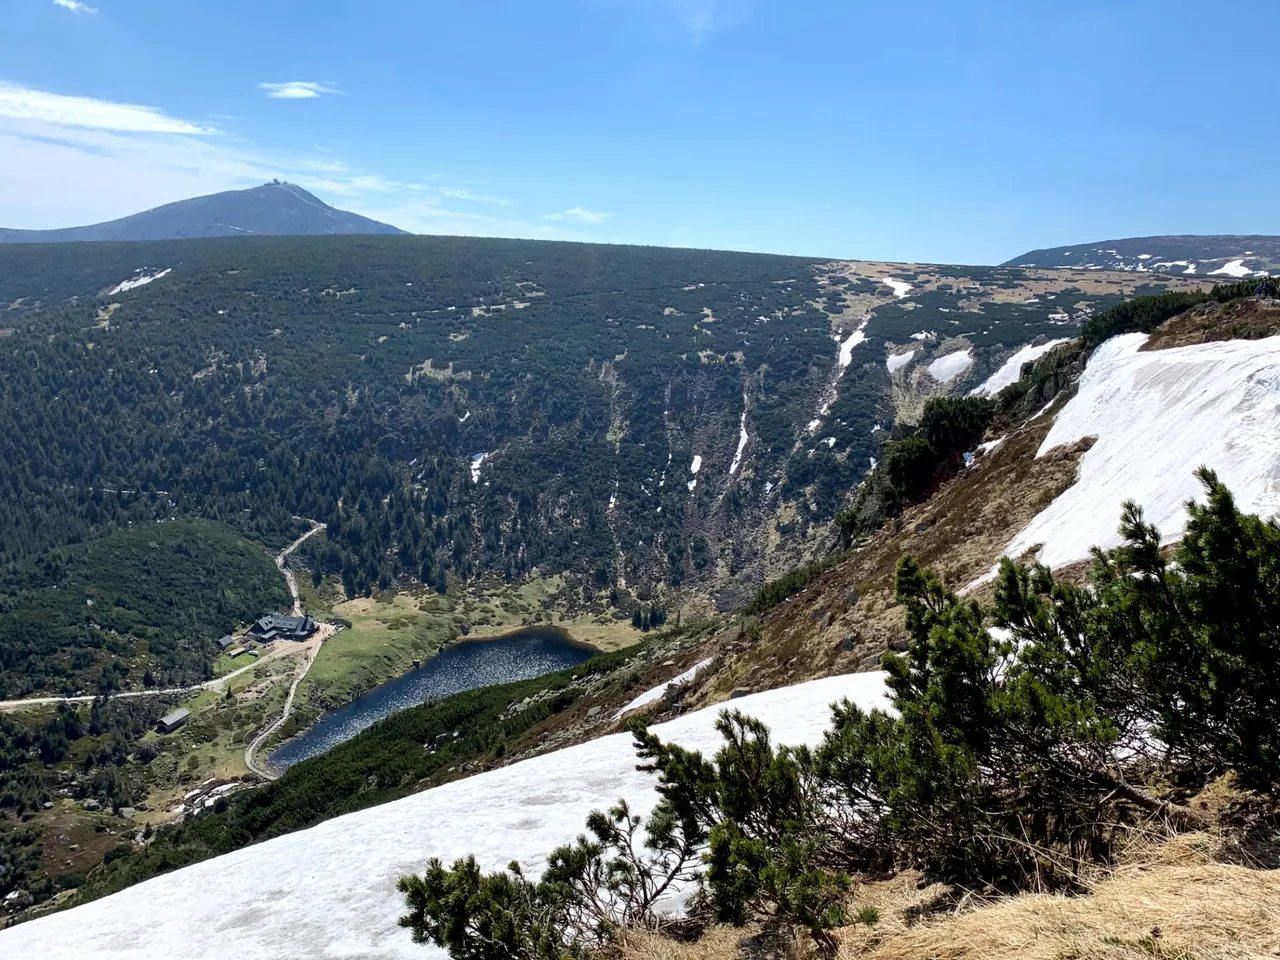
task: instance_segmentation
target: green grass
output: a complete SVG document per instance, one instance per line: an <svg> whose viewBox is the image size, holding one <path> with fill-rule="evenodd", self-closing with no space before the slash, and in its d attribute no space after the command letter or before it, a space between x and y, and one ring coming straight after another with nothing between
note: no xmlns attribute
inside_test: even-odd
<svg viewBox="0 0 1280 960"><path fill-rule="evenodd" d="M384 681L407 671L415 659L421 660L436 652L453 633L453 623L450 614L425 611L421 608L437 606L424 591L420 596L404 593L385 592L376 599L362 598L335 605L332 615L352 623L325 642L300 690L301 702L315 706L331 706L346 702Z"/></svg>

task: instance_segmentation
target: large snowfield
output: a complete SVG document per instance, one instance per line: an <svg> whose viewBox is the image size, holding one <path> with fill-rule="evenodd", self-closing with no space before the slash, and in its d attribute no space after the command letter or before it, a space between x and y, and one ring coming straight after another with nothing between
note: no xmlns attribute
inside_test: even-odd
<svg viewBox="0 0 1280 960"><path fill-rule="evenodd" d="M1256 341L1238 340L1143 352L1146 334L1130 334L1108 340L1095 351L1080 381L1078 392L1059 413L1036 456L1093 435L1098 441L1080 460L1078 479L1013 539L1004 552L1015 557L1041 543L1040 561L1053 568L1087 558L1093 545L1109 548L1119 545L1118 527L1123 501L1133 499L1169 541L1178 538L1185 529L1185 501L1203 496L1194 472L1201 464L1211 467L1232 490L1241 509L1270 517L1280 512L1280 336Z"/></svg>
<svg viewBox="0 0 1280 960"><path fill-rule="evenodd" d="M472 852L485 869L500 869L515 858L528 870L540 870L549 851L583 832L586 815L626 797L636 812L647 814L656 802L652 776L638 771L630 735L615 734L349 815L162 876L103 899L0 932L0 956L17 960L169 960L303 958L439 960L444 952L415 944L396 922L404 909L395 882L404 874L422 870L431 855L448 862ZM867 708L887 705L882 672L833 677L737 699L731 705L768 723L776 743L815 744L830 724L829 704L846 697ZM724 705L692 713L652 729L664 738L711 754L721 743L713 725Z"/></svg>

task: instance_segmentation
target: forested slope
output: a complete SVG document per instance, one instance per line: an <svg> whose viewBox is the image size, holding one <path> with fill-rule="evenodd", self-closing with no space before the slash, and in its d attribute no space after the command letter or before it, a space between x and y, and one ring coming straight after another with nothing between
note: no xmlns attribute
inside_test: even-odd
<svg viewBox="0 0 1280 960"><path fill-rule="evenodd" d="M11 246L0 249L0 286L7 301L0 338L0 454L12 468L0 476L0 564L127 524L174 515L215 518L273 547L297 533L300 515L325 521L328 535L308 542L302 560L357 595L407 576L444 589L486 571L517 580L537 571L569 574L571 602L598 608L612 588L643 598L696 586L728 609L743 601L775 564L800 560L848 500L898 418L931 393L962 391L1022 343L1071 331L1096 311L1144 288L1114 278L1005 269L833 263L725 252L408 236L214 239L165 243ZM885 358L909 345L914 362L889 366Z"/></svg>
<svg viewBox="0 0 1280 960"><path fill-rule="evenodd" d="M0 699L14 699L37 691L62 694L110 692L129 680L134 687L170 687L205 680L214 658L212 639L288 601L284 580L265 550L247 542L221 523L199 520L178 520L141 524L80 544L47 551L40 558L17 565L0 585Z"/></svg>

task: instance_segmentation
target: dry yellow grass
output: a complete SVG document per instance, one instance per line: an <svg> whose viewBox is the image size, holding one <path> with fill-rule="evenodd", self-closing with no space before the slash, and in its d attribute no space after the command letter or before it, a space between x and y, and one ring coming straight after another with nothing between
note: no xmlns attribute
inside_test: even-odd
<svg viewBox="0 0 1280 960"><path fill-rule="evenodd" d="M863 884L854 891L853 908L875 906L881 918L874 926L858 925L838 930L839 960L1257 960L1280 957L1280 870L1262 870L1217 862L1218 839L1203 832L1165 839L1157 836L1134 841L1123 864L1098 876L1086 895L1027 894L984 902L967 900L923 920L914 919L954 900L952 892L939 885L921 886L919 874L906 873L886 881ZM617 960L784 960L816 960L817 954L807 939L762 943L758 925L741 929L714 927L695 943L681 943L656 934L629 934L614 952Z"/></svg>
<svg viewBox="0 0 1280 960"><path fill-rule="evenodd" d="M1230 864L1154 864L1122 868L1096 885L1088 896L1023 895L939 920L932 920L898 930L852 929L842 939L841 957L845 960L1031 960L1149 960L1154 957L1193 960L1228 960L1280 956L1280 871L1258 871Z"/></svg>

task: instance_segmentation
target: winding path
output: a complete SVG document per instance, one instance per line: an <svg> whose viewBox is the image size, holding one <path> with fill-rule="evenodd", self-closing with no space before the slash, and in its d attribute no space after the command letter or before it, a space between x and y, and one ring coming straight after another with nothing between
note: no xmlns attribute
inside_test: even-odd
<svg viewBox="0 0 1280 960"><path fill-rule="evenodd" d="M245 763L248 769L267 780L275 780L279 776L264 765L256 764L254 755L291 715L298 687L314 663L324 641L336 631L332 625L325 624L302 646L309 647L302 661L300 669L296 669L281 715L256 736L245 750ZM324 524L311 520L312 528L282 551L276 558L276 565L284 575L293 600L293 616L303 616L303 610L295 574L286 565L286 560L301 544L324 528Z"/></svg>
<svg viewBox="0 0 1280 960"><path fill-rule="evenodd" d="M265 743L288 719L292 711L298 687L309 671L319 653L322 643L336 631L331 624L322 624L318 633L303 645L310 648L301 662L300 669L296 669L281 715L254 738L245 751L245 763L248 769L267 780L275 780L279 776L264 765L255 762L255 754Z"/></svg>

